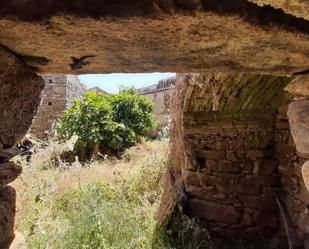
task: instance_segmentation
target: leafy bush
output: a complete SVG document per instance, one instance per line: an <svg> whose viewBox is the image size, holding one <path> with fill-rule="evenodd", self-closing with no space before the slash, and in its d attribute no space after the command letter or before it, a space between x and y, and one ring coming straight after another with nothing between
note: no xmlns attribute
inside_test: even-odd
<svg viewBox="0 0 309 249"><path fill-rule="evenodd" d="M153 105L150 100L138 95L134 89L122 89L119 94L111 95L103 95L92 92L86 94L84 100L76 100L70 110L66 111L57 126L57 133L60 140L66 140L76 134L79 138L77 145L80 148L94 148L97 144L114 151L118 151L130 146L135 139L146 134L147 130L155 127L155 121L152 113L153 109Z"/></svg>
<svg viewBox="0 0 309 249"><path fill-rule="evenodd" d="M146 135L146 134L149 129L154 127L154 120L152 112L153 112L153 105L151 101L146 97L137 95L137 94L134 88L121 88L119 94L112 95L110 98L113 111L113 120L119 123L126 124L126 126L132 129L137 135L142 136Z"/></svg>

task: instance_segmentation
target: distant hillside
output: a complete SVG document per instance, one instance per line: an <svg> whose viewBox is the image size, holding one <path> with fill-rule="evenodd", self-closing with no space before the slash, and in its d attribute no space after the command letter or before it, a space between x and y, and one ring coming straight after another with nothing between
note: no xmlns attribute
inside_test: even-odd
<svg viewBox="0 0 309 249"><path fill-rule="evenodd" d="M108 95L108 93L100 88L98 87L94 87L89 89L85 92L94 92L104 95Z"/></svg>

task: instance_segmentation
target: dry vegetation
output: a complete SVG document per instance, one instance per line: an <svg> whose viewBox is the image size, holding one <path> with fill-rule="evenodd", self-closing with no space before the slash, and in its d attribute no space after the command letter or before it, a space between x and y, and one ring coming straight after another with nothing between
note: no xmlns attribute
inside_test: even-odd
<svg viewBox="0 0 309 249"><path fill-rule="evenodd" d="M25 235L28 248L64 248L68 249L73 248L107 249L138 248L200 248L201 241L192 239L189 243L182 238L175 243L156 227L155 215L161 195L160 180L167 164L168 146L168 140L163 141L145 142L129 149L124 153L122 159L106 158L99 161L93 161L85 165L76 162L71 165L61 164L51 168L51 159L47 169L42 168L42 162L48 162L47 158L53 158L56 150L48 148L34 155L31 163L23 162L24 171L18 180L13 183L18 193L18 199L17 230ZM188 236L187 231L195 225L188 218L182 218L181 230L180 236Z"/></svg>

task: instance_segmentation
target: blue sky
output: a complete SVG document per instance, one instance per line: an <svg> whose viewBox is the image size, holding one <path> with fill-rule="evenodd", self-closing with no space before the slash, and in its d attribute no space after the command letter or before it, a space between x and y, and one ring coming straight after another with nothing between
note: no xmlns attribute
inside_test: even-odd
<svg viewBox="0 0 309 249"><path fill-rule="evenodd" d="M99 87L109 93L117 93L120 86L133 86L139 88L146 86L152 85L158 83L159 80L175 76L175 73L142 73L122 74L116 73L118 74L87 74L78 76L81 83L85 84L89 88L95 87Z"/></svg>

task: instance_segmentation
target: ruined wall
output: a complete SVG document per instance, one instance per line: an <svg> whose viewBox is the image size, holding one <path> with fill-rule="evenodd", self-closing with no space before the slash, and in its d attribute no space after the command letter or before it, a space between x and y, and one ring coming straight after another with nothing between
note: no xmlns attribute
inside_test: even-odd
<svg viewBox="0 0 309 249"><path fill-rule="evenodd" d="M154 104L154 112L155 116L158 120L159 124L161 127L166 126L169 124L171 109L171 100L174 93L175 88L175 78L172 78L168 79L159 81L159 83L151 86L138 89L139 94L144 96L150 99Z"/></svg>
<svg viewBox="0 0 309 249"><path fill-rule="evenodd" d="M202 220L208 221L207 226L211 231L231 238L242 233L249 233L242 236L248 236L260 238L272 234L276 231L278 224L276 212L277 208L274 196L280 184L279 178L273 174L277 167L277 162L273 159L271 149L272 135L272 113L265 113L241 112L237 113L206 113L184 114L185 142L191 150L190 154L193 164L183 172L186 192L189 199L186 205L186 213L194 217L198 217ZM207 127L201 126L207 123Z"/></svg>
<svg viewBox="0 0 309 249"><path fill-rule="evenodd" d="M62 114L66 109L71 107L74 100L83 97L84 89L76 76L70 75L64 75L46 74L42 76L45 82L45 86L41 94L42 96L40 106L37 114L34 119L29 131L39 138L43 139L48 137L53 131L58 120L61 118Z"/></svg>
<svg viewBox="0 0 309 249"><path fill-rule="evenodd" d="M83 98L83 96L85 92L87 87L85 85L81 84L77 76L75 75L66 75L67 79L66 98L66 107L67 109L71 108L74 101L74 100Z"/></svg>
<svg viewBox="0 0 309 249"><path fill-rule="evenodd" d="M1 117L0 128L0 248L6 249L14 237L14 221L15 211L16 193L14 189L7 185L11 182L16 179L21 172L22 168L9 160L18 153L12 147L16 142L24 136L31 123L40 100L40 92L44 84L43 80L38 76L14 55L4 48L0 47L0 113Z"/></svg>
<svg viewBox="0 0 309 249"><path fill-rule="evenodd" d="M300 172L301 166L304 159L297 156L295 152L295 146L289 128L285 105L292 98L283 91L284 87L292 80L288 78L263 75L229 74L190 74L177 76L179 102L175 98L176 110L173 116L174 130L172 138L172 146L170 176L167 182L167 194L163 198L160 211L165 214L171 212L175 206L174 202L179 200L181 195L186 201L183 205L185 214L199 218L202 225L208 228L213 238L227 238L232 241L236 238L244 243L255 244L269 248L274 245L276 240L280 238L281 243L285 243L285 233L281 213L278 207L278 201L283 204L284 212L288 217L291 234L294 245L303 247L309 234L306 219L308 219L308 192L305 187Z"/></svg>

